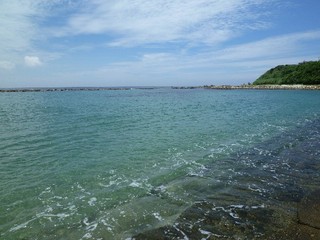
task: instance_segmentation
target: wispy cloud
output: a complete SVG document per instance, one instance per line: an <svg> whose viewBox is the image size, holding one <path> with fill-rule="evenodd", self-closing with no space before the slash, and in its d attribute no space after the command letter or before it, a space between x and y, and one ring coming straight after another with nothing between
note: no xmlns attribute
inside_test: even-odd
<svg viewBox="0 0 320 240"><path fill-rule="evenodd" d="M25 72L29 79L44 79L37 75L44 71L29 71L24 66L34 67L42 65L48 73L45 78L51 83L59 79L69 79L69 84L80 85L92 85L87 79L96 79L98 85L131 85L153 85L162 84L166 85L193 82L209 83L221 79L222 83L230 79L235 79L234 84L245 79L252 80L268 68L278 64L290 63L317 58L315 50L319 47L320 32L309 25L302 28L286 28L287 22L282 19L282 15L273 15L279 10L284 10L283 2L292 7L292 2L277 0L119 0L14 0L0 1L0 71L9 79L23 78ZM284 34L279 36L279 30L283 30Z"/></svg>
<svg viewBox="0 0 320 240"><path fill-rule="evenodd" d="M0 8L0 62L1 60L0 68L5 69L11 69L17 64L23 63L23 56L29 52L39 51L36 45L37 42L48 38L45 29L41 27L42 22L51 14L51 10L58 4L62 4L64 2L69 2L66 0L12 0L8 1L0 1Z"/></svg>
<svg viewBox="0 0 320 240"><path fill-rule="evenodd" d="M0 61L0 69L10 70L14 68L15 66L15 64L11 62L7 61Z"/></svg>
<svg viewBox="0 0 320 240"><path fill-rule="evenodd" d="M262 14L252 10L256 7L262 7L274 1L248 0L199 0L195 1L175 0L165 0L161 1L155 0L111 0L107 1L97 0L92 0L90 6L78 13L72 16L68 21L68 25L63 34L106 34L112 35L112 39L108 38L110 45L123 46L132 46L141 44L169 42L185 42L213 44L225 41L230 39L245 29L260 29L268 26L267 22L259 18Z"/></svg>
<svg viewBox="0 0 320 240"><path fill-rule="evenodd" d="M160 80L160 84L179 84L179 79L187 80L196 78L203 84L212 84L216 83L220 84L227 83L228 79L239 84L249 81L253 81L266 70L279 64L288 63L296 63L305 60L306 56L309 59L317 59L314 53L305 54L304 47L310 44L311 41L320 41L320 31L312 31L283 35L243 44L231 46L220 50L209 50L205 53L190 54L186 53L175 54L168 52L143 54L137 61L129 61L110 64L95 71L84 73L84 75L90 75L102 79L110 79L114 85L126 79L131 79L138 84L140 82L150 82L150 85L156 85Z"/></svg>
<svg viewBox="0 0 320 240"><path fill-rule="evenodd" d="M32 23L29 19L30 16L34 14L34 10L30 3L31 2L15 1L2 1L0 5L0 60L7 64L1 64L2 68L6 69L9 65L13 67L13 54L19 51L28 49L35 33L35 29Z"/></svg>
<svg viewBox="0 0 320 240"><path fill-rule="evenodd" d="M20 62L19 58L21 57L19 53L29 51L33 48L33 41L35 41L39 35L38 28L36 22L43 12L40 7L41 1L35 0L36 1L26 0L16 0L12 1L1 1L0 8L0 61L7 63L0 65L4 69L9 67L11 68L18 62Z"/></svg>
<svg viewBox="0 0 320 240"><path fill-rule="evenodd" d="M261 0L199 0L195 1L175 0L134 0L98 0L84 1L62 0L13 0L9 1L1 1L0 6L0 59L0 68L7 69L23 63L23 56L42 52L47 56L49 49L41 50L41 44L58 39L65 39L68 43L68 37L87 35L100 35L104 42L105 46L140 46L146 44L180 43L192 45L196 44L206 44L210 45L223 42L231 39L245 30L254 28L259 29L267 27L268 23L262 16L261 11L256 11L255 8L262 8L278 0L265 1ZM73 42L72 49L80 49L82 44ZM91 47L90 43L85 45Z"/></svg>
<svg viewBox="0 0 320 240"><path fill-rule="evenodd" d="M216 52L216 55L218 55L220 60L231 61L254 59L260 59L284 57L292 56L301 54L299 51L303 50L305 46L309 44L312 41L320 41L320 31L312 31L295 33L277 36L270 37L254 42L233 46Z"/></svg>

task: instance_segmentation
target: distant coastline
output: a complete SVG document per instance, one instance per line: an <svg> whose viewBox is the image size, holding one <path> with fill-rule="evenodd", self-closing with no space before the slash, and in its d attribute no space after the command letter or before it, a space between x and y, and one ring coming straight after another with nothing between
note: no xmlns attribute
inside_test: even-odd
<svg viewBox="0 0 320 240"><path fill-rule="evenodd" d="M227 85L217 86L213 85L209 86L204 86L204 88L209 89L223 89L227 90L238 89L244 89L271 90L320 90L320 85L304 85L300 84L288 85L273 85L269 84L271 85L247 85L233 86Z"/></svg>
<svg viewBox="0 0 320 240"><path fill-rule="evenodd" d="M255 85L250 84L246 85L241 85L237 86L231 85L208 85L196 87L172 87L175 89L191 89L200 88L218 90L231 90L244 89L263 90L320 90L320 85L304 85L300 84L292 85Z"/></svg>
<svg viewBox="0 0 320 240"><path fill-rule="evenodd" d="M270 69L263 74L257 79L253 83L253 85L295 85L299 84L304 85L320 85L320 61L306 61L296 64L279 65L275 67Z"/></svg>
<svg viewBox="0 0 320 240"><path fill-rule="evenodd" d="M274 84L266 85L259 85L247 84L249 85L243 84L245 85L237 85L239 86L231 85L216 85L194 86L175 86L170 88L175 89L200 89L225 90L239 90L243 89L252 90L320 90L320 85L305 85L301 84L287 85L272 85ZM0 93L19 92L54 92L77 91L93 91L128 90L136 89L145 90L149 90L156 89L162 87L79 87L53 88L47 87L49 88L24 88L0 89Z"/></svg>
<svg viewBox="0 0 320 240"><path fill-rule="evenodd" d="M55 92L74 91L99 91L118 90L130 90L133 88L129 87L57 87L46 87L40 88L34 87L36 88L14 88L0 89L0 92ZM151 87L138 87L134 89L154 89Z"/></svg>

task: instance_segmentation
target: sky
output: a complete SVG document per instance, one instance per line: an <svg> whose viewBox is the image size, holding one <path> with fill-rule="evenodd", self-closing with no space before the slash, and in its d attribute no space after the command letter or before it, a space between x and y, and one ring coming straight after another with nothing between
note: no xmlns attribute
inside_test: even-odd
<svg viewBox="0 0 320 240"><path fill-rule="evenodd" d="M95 87L128 86L171 86L236 85L252 82L267 70L280 64L291 64L320 59L320 0L133 0L0 0L0 88L37 87L62 87L91 86Z"/></svg>

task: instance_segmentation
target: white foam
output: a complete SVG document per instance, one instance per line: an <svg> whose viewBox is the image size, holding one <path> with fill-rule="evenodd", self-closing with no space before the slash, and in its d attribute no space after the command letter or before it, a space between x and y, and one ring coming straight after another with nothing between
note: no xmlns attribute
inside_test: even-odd
<svg viewBox="0 0 320 240"><path fill-rule="evenodd" d="M72 205L67 208L71 211L76 211L77 209L75 205Z"/></svg>
<svg viewBox="0 0 320 240"><path fill-rule="evenodd" d="M225 212L228 212L228 210L227 210L223 207L213 207L212 210L214 211L221 210Z"/></svg>
<svg viewBox="0 0 320 240"><path fill-rule="evenodd" d="M92 238L92 234L91 233L87 233L80 239L88 239Z"/></svg>
<svg viewBox="0 0 320 240"><path fill-rule="evenodd" d="M162 221L164 220L159 213L155 212L157 213L153 213L153 215L157 220Z"/></svg>
<svg viewBox="0 0 320 240"><path fill-rule="evenodd" d="M133 182L128 185L131 187L137 187L135 188L141 187L141 183L138 182L134 180Z"/></svg>
<svg viewBox="0 0 320 240"><path fill-rule="evenodd" d="M230 212L229 214L232 218L237 219L239 219L239 217L236 213Z"/></svg>
<svg viewBox="0 0 320 240"><path fill-rule="evenodd" d="M101 222L104 226L111 226L113 225L108 224L105 219L102 219Z"/></svg>
<svg viewBox="0 0 320 240"><path fill-rule="evenodd" d="M77 188L81 190L79 191L85 192L85 190L78 182L77 184Z"/></svg>
<svg viewBox="0 0 320 240"><path fill-rule="evenodd" d="M46 212L37 214L37 218L42 218L40 217L49 218L56 217L60 219L60 220L70 216L70 214L64 213L53 214L45 213Z"/></svg>
<svg viewBox="0 0 320 240"><path fill-rule="evenodd" d="M117 181L111 180L113 181L109 181L109 184L107 184L99 183L100 186L105 187L107 188L116 184L117 184Z"/></svg>
<svg viewBox="0 0 320 240"><path fill-rule="evenodd" d="M83 221L83 222L87 227L89 225L88 218L86 217Z"/></svg>
<svg viewBox="0 0 320 240"><path fill-rule="evenodd" d="M9 232L13 232L19 230L23 228L26 228L29 223L37 219L35 218L32 219L26 222L15 226L11 228L10 228Z"/></svg>
<svg viewBox="0 0 320 240"><path fill-rule="evenodd" d="M63 197L59 196L54 196L49 199L56 199L60 200L65 199Z"/></svg>
<svg viewBox="0 0 320 240"><path fill-rule="evenodd" d="M257 187L257 186L253 184L253 188L250 184L248 187L248 189L251 189L249 190L256 192L263 193L266 191L263 189L261 189Z"/></svg>
<svg viewBox="0 0 320 240"><path fill-rule="evenodd" d="M52 212L53 210L53 208L49 206L48 207L45 211L46 212Z"/></svg>
<svg viewBox="0 0 320 240"><path fill-rule="evenodd" d="M185 233L180 229L176 226L178 226L178 224L173 225L173 227L184 236L183 240L189 240L189 239Z"/></svg>
<svg viewBox="0 0 320 240"><path fill-rule="evenodd" d="M61 219L65 218L70 216L70 214L64 213L58 213L60 214L56 214L55 216Z"/></svg>
<svg viewBox="0 0 320 240"><path fill-rule="evenodd" d="M166 186L162 185L158 186L157 188L155 188L157 191L164 192L166 191Z"/></svg>
<svg viewBox="0 0 320 240"><path fill-rule="evenodd" d="M86 230L89 231L93 231L97 228L98 224L99 223L94 223L86 227Z"/></svg>
<svg viewBox="0 0 320 240"><path fill-rule="evenodd" d="M96 204L97 198L96 197L92 197L88 202L88 203L90 206L94 206Z"/></svg>
<svg viewBox="0 0 320 240"><path fill-rule="evenodd" d="M52 190L51 187L47 187L46 189L39 194L38 199L41 200L43 199L41 199L42 195L43 195L51 193Z"/></svg>
<svg viewBox="0 0 320 240"><path fill-rule="evenodd" d="M199 228L200 233L204 235L212 235L212 233L211 232L200 229Z"/></svg>
<svg viewBox="0 0 320 240"><path fill-rule="evenodd" d="M107 227L106 229L111 232L113 232L113 231L115 227L115 226L108 223L107 224L107 220L103 219L100 220L100 221L103 225ZM112 220L114 223L116 221L113 217Z"/></svg>
<svg viewBox="0 0 320 240"><path fill-rule="evenodd" d="M230 207L235 208L240 208L241 209L245 207L244 205L230 205Z"/></svg>
<svg viewBox="0 0 320 240"><path fill-rule="evenodd" d="M265 208L265 205L263 203L262 205L256 206L251 206L252 209Z"/></svg>

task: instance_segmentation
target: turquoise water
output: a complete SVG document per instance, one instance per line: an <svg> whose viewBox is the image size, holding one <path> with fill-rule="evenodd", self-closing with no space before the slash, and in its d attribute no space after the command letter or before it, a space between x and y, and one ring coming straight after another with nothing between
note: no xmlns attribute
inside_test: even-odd
<svg viewBox="0 0 320 240"><path fill-rule="evenodd" d="M196 191L210 186L220 186L221 179L225 179L236 163L221 160L239 151L252 148L259 144L319 118L320 114L320 91L281 91L245 90L226 91L198 89L184 90L165 88L107 91L32 92L24 93L0 93L0 239L127 239L138 233L173 223L180 214L195 202L206 197L206 191Z"/></svg>

